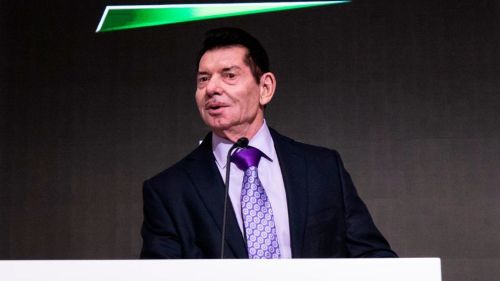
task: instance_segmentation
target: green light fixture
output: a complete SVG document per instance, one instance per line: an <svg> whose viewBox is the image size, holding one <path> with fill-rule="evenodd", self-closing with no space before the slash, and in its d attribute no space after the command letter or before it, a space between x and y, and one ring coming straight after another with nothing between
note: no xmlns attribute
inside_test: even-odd
<svg viewBox="0 0 500 281"><path fill-rule="evenodd" d="M281 2L245 3L209 4L182 4L160 5L144 5L122 6L107 6L97 28L96 32L112 31L144 27L170 24L219 18L244 15L287 10L312 7L330 5L351 2L347 0L345 1L327 1Z"/></svg>

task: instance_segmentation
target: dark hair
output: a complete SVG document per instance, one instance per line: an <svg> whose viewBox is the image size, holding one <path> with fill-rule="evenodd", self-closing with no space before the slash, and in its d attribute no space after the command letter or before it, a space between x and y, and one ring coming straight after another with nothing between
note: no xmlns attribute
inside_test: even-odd
<svg viewBox="0 0 500 281"><path fill-rule="evenodd" d="M225 27L221 28L213 29L206 32L206 36L201 49L200 49L197 60L197 68L202 56L208 51L219 48L234 46L241 46L247 48L247 54L244 62L249 66L257 83L259 83L261 76L265 73L270 71L269 60L267 53L258 40L245 31L238 28L230 27Z"/></svg>

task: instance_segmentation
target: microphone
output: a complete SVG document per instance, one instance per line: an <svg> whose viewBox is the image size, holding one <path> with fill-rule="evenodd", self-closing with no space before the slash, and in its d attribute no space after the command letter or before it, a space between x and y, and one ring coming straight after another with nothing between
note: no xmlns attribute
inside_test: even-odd
<svg viewBox="0 0 500 281"><path fill-rule="evenodd" d="M249 140L247 138L243 137L239 139L238 139L236 143L235 143L231 149L238 148L236 147L243 148L244 148L248 146Z"/></svg>
<svg viewBox="0 0 500 281"><path fill-rule="evenodd" d="M233 151L238 148L244 148L248 146L249 141L247 138L243 137L239 139L238 139L229 150L227 155L226 170L225 190L224 205L223 218L222 227L221 244L220 259L223 259L224 255L225 237L226 220L227 214L227 208L228 194L229 186L230 168L231 164L230 159Z"/></svg>

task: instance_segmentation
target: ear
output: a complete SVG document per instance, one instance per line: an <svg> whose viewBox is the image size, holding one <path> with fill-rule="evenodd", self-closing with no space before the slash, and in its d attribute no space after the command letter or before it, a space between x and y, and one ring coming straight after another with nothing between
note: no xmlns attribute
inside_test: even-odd
<svg viewBox="0 0 500 281"><path fill-rule="evenodd" d="M259 101L261 106L264 106L270 102L274 95L276 87L276 80L274 74L270 72L267 72L262 75L260 79L260 85L259 83L260 91L260 96Z"/></svg>

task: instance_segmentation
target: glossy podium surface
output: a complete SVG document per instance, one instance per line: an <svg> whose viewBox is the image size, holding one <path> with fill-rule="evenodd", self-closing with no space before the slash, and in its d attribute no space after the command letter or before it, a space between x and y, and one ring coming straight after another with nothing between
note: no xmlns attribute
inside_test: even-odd
<svg viewBox="0 0 500 281"><path fill-rule="evenodd" d="M251 281L255 280L258 273L261 280L286 281L358 281L421 281L441 281L441 263L439 258L396 258L394 259L294 259L272 260L45 260L29 261L25 260L5 261L0 261L0 280L13 281L41 281L45 280L56 281L87 281L108 280L131 281L140 280L145 281L170 280Z"/></svg>

